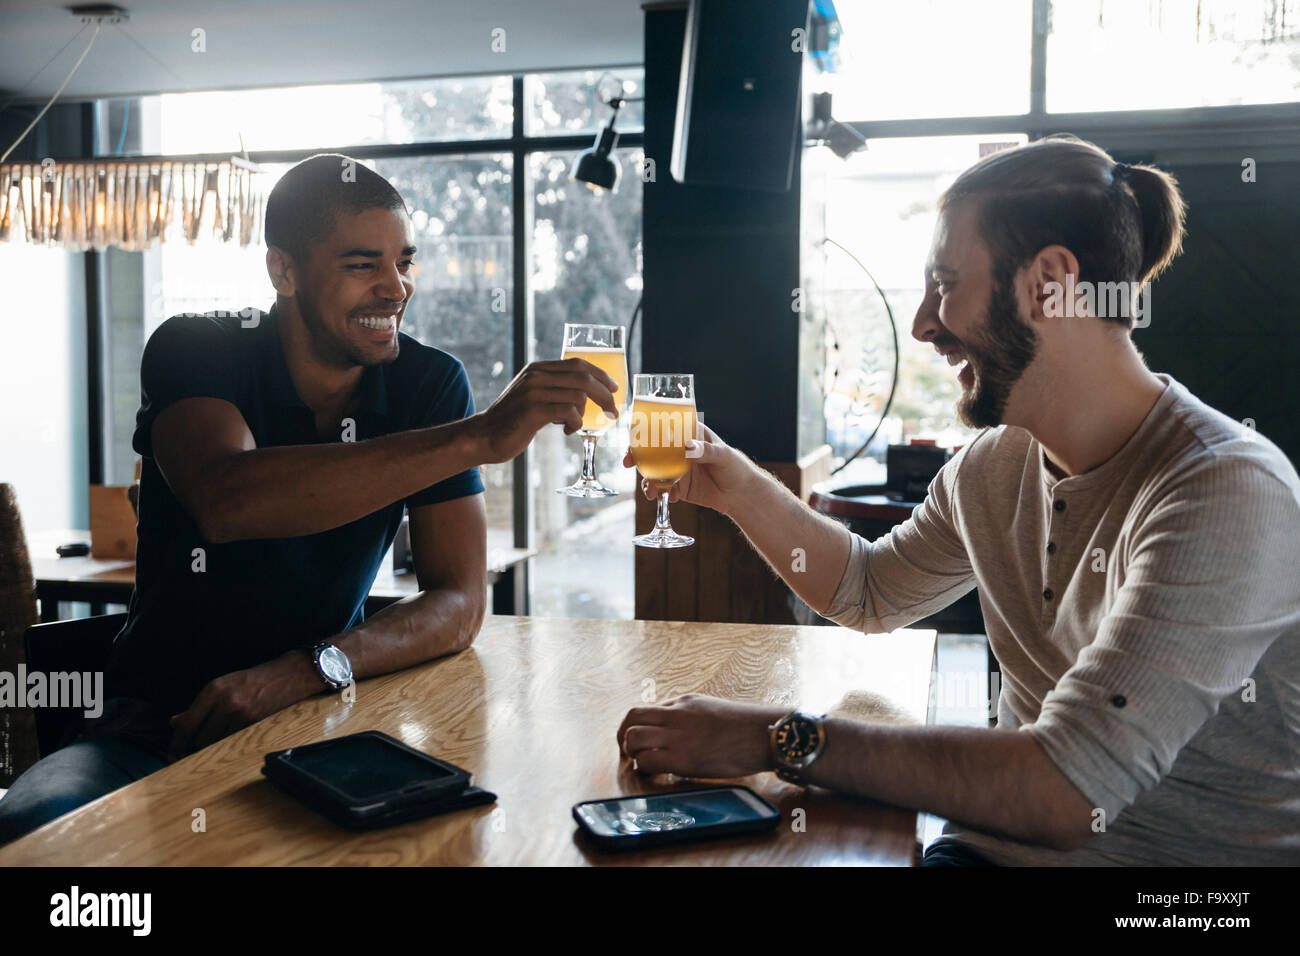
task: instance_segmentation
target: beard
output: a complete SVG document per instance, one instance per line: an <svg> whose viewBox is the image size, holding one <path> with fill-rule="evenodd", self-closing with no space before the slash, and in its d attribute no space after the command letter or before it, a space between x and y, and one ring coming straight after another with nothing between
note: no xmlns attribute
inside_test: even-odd
<svg viewBox="0 0 1300 956"><path fill-rule="evenodd" d="M323 314L314 301L301 293L294 293L299 313L308 332L317 355L326 363L339 366L369 366L391 363L399 356L399 338L394 333L391 345L380 344L360 345L337 337L326 323Z"/></svg>
<svg viewBox="0 0 1300 956"><path fill-rule="evenodd" d="M959 420L969 428L986 428L1001 425L1011 390L1036 355L1038 340L1034 329L1020 319L1011 276L1003 275L995 283L982 328L969 342L962 343L973 377L973 385L968 389L964 389L956 408Z"/></svg>

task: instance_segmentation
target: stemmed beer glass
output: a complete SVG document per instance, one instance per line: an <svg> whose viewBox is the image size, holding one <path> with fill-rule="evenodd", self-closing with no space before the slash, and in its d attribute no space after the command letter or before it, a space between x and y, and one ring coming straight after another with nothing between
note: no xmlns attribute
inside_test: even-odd
<svg viewBox="0 0 1300 956"><path fill-rule="evenodd" d="M620 409L624 408L627 400L628 375L625 346L626 330L621 326L565 324L562 359L577 357L585 360L598 367L616 381L619 387L614 393L615 404ZM603 485L596 476L594 464L596 444L599 437L614 421L589 397L586 402L580 434L583 444L583 463L581 475L574 484L555 490L561 494L588 499L615 496L618 492Z"/></svg>
<svg viewBox="0 0 1300 956"><path fill-rule="evenodd" d="M632 539L637 546L653 548L678 548L694 544L694 538L674 532L670 525L668 500L671 487L690 470L691 461L686 456L685 441L696 439L696 412L693 374L639 374L634 377L630 438L630 453L641 475L655 486L658 496L656 524L652 531Z"/></svg>

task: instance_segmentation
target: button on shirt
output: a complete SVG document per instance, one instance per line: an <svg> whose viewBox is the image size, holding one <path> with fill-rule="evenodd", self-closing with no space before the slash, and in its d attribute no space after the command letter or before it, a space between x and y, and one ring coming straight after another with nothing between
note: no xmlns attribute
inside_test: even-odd
<svg viewBox="0 0 1300 956"><path fill-rule="evenodd" d="M949 824L941 841L965 843L996 862L1009 864L1252 865L1300 863L1300 498L1300 480L1286 456L1266 438L1207 406L1165 374L1165 389L1137 431L1112 458L1085 474L1063 477L1050 471L1041 445L1025 430L1007 426L984 431L945 465L910 519L872 543L854 535L849 562L826 616L865 631L890 631L936 612L977 585L990 644L1003 672L997 724L1033 734L1052 761L1094 807L1095 835L1080 849L1064 853Z"/></svg>
<svg viewBox="0 0 1300 956"><path fill-rule="evenodd" d="M286 366L278 330L279 318L275 308L248 316L184 315L168 319L150 336L141 361L142 400L132 446L143 458L140 487L136 579L127 622L115 641L106 689L110 695L143 699L162 717L184 711L211 679L273 659L286 651L337 635L363 621L364 601L402 519L404 509L450 500L484 491L477 467L452 476L350 523L318 534L217 543L205 540L164 479L153 457L150 431L158 413L180 399L203 396L224 399L239 409L258 447L321 444L312 410L299 399ZM393 362L366 368L360 383L360 403L349 434L342 424L336 441L369 439L404 430L446 424L474 414L474 403L465 369L453 356L399 332L399 355ZM303 474L299 485L305 494L311 477Z"/></svg>

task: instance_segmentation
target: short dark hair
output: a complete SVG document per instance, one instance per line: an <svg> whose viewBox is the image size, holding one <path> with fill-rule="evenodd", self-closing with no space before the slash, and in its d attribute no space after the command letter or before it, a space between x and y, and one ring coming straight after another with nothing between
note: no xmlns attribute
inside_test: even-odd
<svg viewBox="0 0 1300 956"><path fill-rule="evenodd" d="M311 246L333 233L339 212L354 213L377 207L409 211L399 193L387 180L358 161L339 153L324 153L311 156L285 172L272 190L266 203L264 236L268 247L277 246L285 250L299 263L306 261Z"/></svg>
<svg viewBox="0 0 1300 956"><path fill-rule="evenodd" d="M1079 282L1145 282L1160 274L1181 250L1186 209L1173 176L1152 166L1117 164L1104 150L1075 136L1053 136L985 157L962 173L940 199L940 209L973 200L977 203L980 233L993 256L995 281L1007 282L1044 247L1058 244L1069 249L1079 261ZM1128 327L1131 316L1103 315Z"/></svg>

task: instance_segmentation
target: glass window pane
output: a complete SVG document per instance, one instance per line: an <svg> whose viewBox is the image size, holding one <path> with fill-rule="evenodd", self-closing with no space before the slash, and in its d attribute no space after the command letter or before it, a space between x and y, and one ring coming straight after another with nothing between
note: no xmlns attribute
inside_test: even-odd
<svg viewBox="0 0 1300 956"><path fill-rule="evenodd" d="M1289 102L1300 100L1300 12L1293 8L1288 22L1286 4L1268 0L1162 0L1158 3L1138 3L1101 0L1054 0L1047 54L1047 106L1053 112L1151 109Z"/></svg>
<svg viewBox="0 0 1300 956"><path fill-rule="evenodd" d="M629 326L641 293L641 218L642 182L636 171L643 155L640 149L616 150L623 172L617 193L596 192L567 178L577 152L535 153L530 156L534 211L531 263L535 326L534 358L560 358L565 322ZM597 446L596 472L604 484L622 493L616 497L591 502L556 494L555 489L571 484L581 472L581 439L576 435L566 437L560 427L542 428L534 442L536 544L540 553L533 570L533 614L631 620L634 610L634 558L635 470L622 468L621 459L627 447L626 426L615 426L602 435ZM640 371L640 321L627 348L630 375Z"/></svg>
<svg viewBox="0 0 1300 956"><path fill-rule="evenodd" d="M496 76L412 81L169 94L139 98L125 116L115 110L113 114L127 128L133 123L156 123L159 151L168 154L239 152L242 143L247 150L324 149L356 145L509 138L513 120L511 77ZM116 154L123 126L101 130L101 141ZM142 155L138 139L128 133L121 155Z"/></svg>
<svg viewBox="0 0 1300 956"><path fill-rule="evenodd" d="M832 92L835 118L845 121L868 121L913 118L1025 114L1029 105L1032 0L913 0L907 3L881 3L868 0L837 0L835 5L843 30L840 45L842 68L836 75L814 75L817 88Z"/></svg>
<svg viewBox="0 0 1300 956"><path fill-rule="evenodd" d="M979 136L874 139L869 149L842 161L827 149L810 150L804 155L805 233L804 274L814 320L824 320L823 343L827 368L823 381L827 436L838 462L858 449L881 417L893 372L893 342L884 303L863 268L870 271L887 296L898 330L900 349L899 384L890 413L868 450L838 477L866 482L883 481L885 446L914 437L935 438L948 447L962 444L975 433L956 422L955 404L961 392L955 371L930 347L910 337L911 323L923 294L924 268L937 214L937 198L959 173L989 151L1026 142L1022 133Z"/></svg>
<svg viewBox="0 0 1300 956"><path fill-rule="evenodd" d="M182 312L239 311L248 307L268 309L275 300L265 264L265 247L259 232L256 243L245 247L217 242L204 235L192 245L174 236L140 253L108 248L104 257L105 319L104 323L105 453L106 476L114 483L130 483L138 456L131 445L140 398L139 362L145 342L163 321ZM268 194L291 164L264 165L263 189Z"/></svg>
<svg viewBox="0 0 1300 956"><path fill-rule="evenodd" d="M622 96L639 97L643 95L644 70L638 66L604 71L591 70L557 73L531 74L525 75L526 135L554 135L596 131L607 125L611 111L605 103L618 93L622 80ZM641 131L644 124L644 103L631 101L620 108L615 127L616 131Z"/></svg>
<svg viewBox="0 0 1300 956"><path fill-rule="evenodd" d="M13 485L26 535L56 529L88 529L88 495L85 291L82 254L15 241L6 243L0 257L0 314L5 317L4 345L0 352L0 481ZM53 551L38 556L54 558Z"/></svg>
<svg viewBox="0 0 1300 956"><path fill-rule="evenodd" d="M502 153L469 156L378 160L371 167L387 178L402 195L412 213L418 268L415 291L403 322L403 330L421 342L454 354L465 366L479 411L488 408L513 377L512 156ZM513 547L512 463L481 466L486 490L490 547Z"/></svg>

